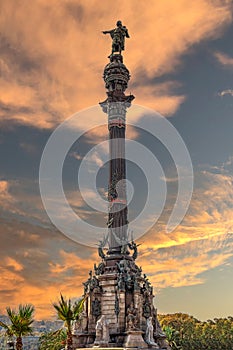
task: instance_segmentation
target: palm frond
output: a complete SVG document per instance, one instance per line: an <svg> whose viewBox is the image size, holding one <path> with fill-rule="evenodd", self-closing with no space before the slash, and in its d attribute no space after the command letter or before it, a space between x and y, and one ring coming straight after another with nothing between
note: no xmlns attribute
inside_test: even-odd
<svg viewBox="0 0 233 350"><path fill-rule="evenodd" d="M71 330L72 322L73 321L78 318L83 309L83 307L85 299L83 298L79 299L77 302L72 305L71 299L66 299L61 293L59 301L52 304L57 312L57 314L58 318L65 322L64 323L66 327L68 332L72 331Z"/></svg>
<svg viewBox="0 0 233 350"><path fill-rule="evenodd" d="M84 305L86 298L84 297L85 298L81 298L74 304L73 311L75 318L76 319L77 319L83 310Z"/></svg>
<svg viewBox="0 0 233 350"><path fill-rule="evenodd" d="M11 326L8 325L1 321L0 322L0 326L6 330L5 333L5 335L11 337L9 336L13 336L13 332Z"/></svg>
<svg viewBox="0 0 233 350"><path fill-rule="evenodd" d="M18 311L16 311L9 307L6 308L7 313L11 324L8 331L9 332L17 337L20 337L28 334L32 334L33 330L31 326L31 325L34 321L33 316L34 310L34 306L30 304L27 304L23 305L19 305Z"/></svg>

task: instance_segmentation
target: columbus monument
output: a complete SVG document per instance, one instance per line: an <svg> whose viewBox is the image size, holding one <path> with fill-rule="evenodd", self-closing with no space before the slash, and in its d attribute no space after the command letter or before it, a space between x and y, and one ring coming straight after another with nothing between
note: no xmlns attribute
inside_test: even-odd
<svg viewBox="0 0 233 350"><path fill-rule="evenodd" d="M110 62L106 65L103 76L107 93L107 99L99 104L108 118L109 142L110 159L109 163L108 212L108 233L99 244L98 249L100 260L89 273L89 278L83 283L84 289L85 305L80 318L73 325L73 339L74 349L83 348L111 348L134 349L170 349L159 323L156 309L153 303L153 288L149 280L142 270L136 263L138 255L138 246L131 236L128 229L126 184L125 137L127 108L130 108L134 96L125 94L130 77L129 70L124 66L122 52L125 48L125 38L130 38L127 28L118 20L115 29L104 31L103 34L110 34L112 41L112 51L108 58Z"/></svg>

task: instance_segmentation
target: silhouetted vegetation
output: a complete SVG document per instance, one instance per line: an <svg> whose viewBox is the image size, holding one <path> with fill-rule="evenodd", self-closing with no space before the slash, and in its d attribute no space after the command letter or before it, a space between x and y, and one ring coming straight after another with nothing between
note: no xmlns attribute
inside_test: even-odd
<svg viewBox="0 0 233 350"><path fill-rule="evenodd" d="M41 335L39 342L39 350L60 350L64 348L66 343L67 337L67 333L65 329L61 329L54 332L48 332Z"/></svg>
<svg viewBox="0 0 233 350"><path fill-rule="evenodd" d="M159 315L159 319L162 327L167 335L170 345L172 349L189 350L233 350L233 317L221 318L216 318L213 320L201 321L187 314L179 313L174 313L176 314Z"/></svg>
<svg viewBox="0 0 233 350"><path fill-rule="evenodd" d="M187 314L181 313L158 315L160 323L165 333L172 350L233 350L233 317L221 318L214 318L213 320L201 321ZM64 321L64 327L54 332L46 332L40 336L39 347L40 350L62 350L66 344L67 349L72 349L72 325L74 321L78 319L83 307L84 299L82 298L75 303L71 303L70 299L67 300L61 295L57 303L53 304L57 312L58 318ZM23 350L22 337L31 334L32 330L31 326L33 322L34 307L30 304L20 305L17 311L13 310L8 306L7 311L9 323L0 322L0 326L5 330L5 335L9 338L16 339L16 350Z"/></svg>

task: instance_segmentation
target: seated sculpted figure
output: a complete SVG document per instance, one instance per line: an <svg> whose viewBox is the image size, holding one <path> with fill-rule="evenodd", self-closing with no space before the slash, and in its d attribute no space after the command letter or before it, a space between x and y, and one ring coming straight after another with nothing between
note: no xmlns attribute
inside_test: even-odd
<svg viewBox="0 0 233 350"><path fill-rule="evenodd" d="M127 313L127 329L128 331L137 330L138 328L138 324L137 309L134 308L133 304L132 302L128 308Z"/></svg>

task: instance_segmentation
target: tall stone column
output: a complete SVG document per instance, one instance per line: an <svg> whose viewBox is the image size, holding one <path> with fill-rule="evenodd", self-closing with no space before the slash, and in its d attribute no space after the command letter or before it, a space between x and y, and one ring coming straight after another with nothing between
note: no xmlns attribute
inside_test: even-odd
<svg viewBox="0 0 233 350"><path fill-rule="evenodd" d="M109 188L108 192L109 210L108 216L109 238L109 255L118 255L122 252L122 247L127 240L128 219L127 218L127 202L126 187L125 183L126 175L125 146L125 139L126 117L127 108L129 108L134 97L133 95L126 96L124 92L127 88L130 75L128 70L123 63L123 57L119 54L110 56L110 63L105 67L104 74L104 79L108 97L105 101L100 103L103 110L108 116L109 142L110 163L109 170Z"/></svg>

